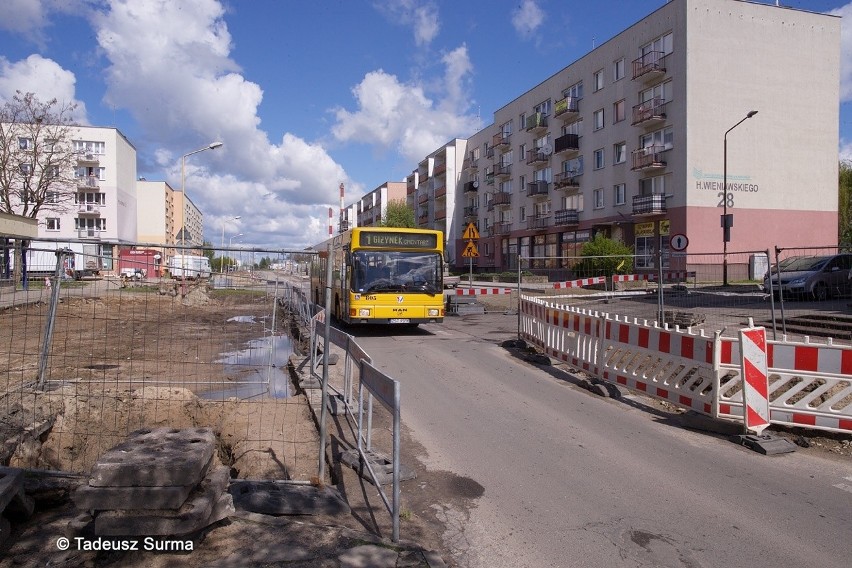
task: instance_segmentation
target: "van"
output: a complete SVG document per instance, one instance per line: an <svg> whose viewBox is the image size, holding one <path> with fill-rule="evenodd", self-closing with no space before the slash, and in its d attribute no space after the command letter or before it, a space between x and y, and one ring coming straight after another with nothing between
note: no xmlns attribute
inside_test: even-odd
<svg viewBox="0 0 852 568"><path fill-rule="evenodd" d="M170 260L168 264L169 272L172 278L179 279L205 279L211 277L211 267L208 258L204 256L192 255L175 255Z"/></svg>

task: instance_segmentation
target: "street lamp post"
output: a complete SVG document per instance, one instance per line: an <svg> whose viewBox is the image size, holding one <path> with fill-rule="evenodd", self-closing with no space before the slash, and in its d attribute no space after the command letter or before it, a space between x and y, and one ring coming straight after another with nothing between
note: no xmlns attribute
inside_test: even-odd
<svg viewBox="0 0 852 568"><path fill-rule="evenodd" d="M229 237L228 244L229 250L231 249L232 245L232 240L235 238L243 236L243 235L244 234L240 233L239 234ZM222 262L220 265L220 269L221 271L221 266L224 262L224 252L222 258Z"/></svg>
<svg viewBox="0 0 852 568"><path fill-rule="evenodd" d="M222 236L221 240L222 256L220 264L220 274L223 273L224 253L224 245L225 225L228 220L237 220L241 219L241 216L237 216L223 220L222 225ZM229 242L229 249L230 247L230 240ZM241 236L241 234L237 236Z"/></svg>
<svg viewBox="0 0 852 568"><path fill-rule="evenodd" d="M185 277L185 260L186 220L185 214L186 210L185 175L185 166L186 158L191 155L208 150L214 150L222 146L224 143L216 141L211 143L204 147L185 154L181 157L181 189L183 210L181 215L183 227L180 233L181 235L182 277Z"/></svg>
<svg viewBox="0 0 852 568"><path fill-rule="evenodd" d="M723 232L723 286L729 286L728 275L727 244L730 240L730 230L733 225L733 214L729 215L727 211L729 199L729 194L727 180L727 135L746 120L756 115L759 111L753 110L725 132L723 139L723 213L721 217L721 224Z"/></svg>

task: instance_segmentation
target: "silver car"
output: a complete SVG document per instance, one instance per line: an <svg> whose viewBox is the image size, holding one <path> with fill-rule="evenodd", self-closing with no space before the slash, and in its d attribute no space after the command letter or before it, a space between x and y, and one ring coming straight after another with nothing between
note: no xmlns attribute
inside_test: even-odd
<svg viewBox="0 0 852 568"><path fill-rule="evenodd" d="M833 296L849 294L852 289L852 281L850 281L850 269L852 269L852 254L837 254L820 256L800 256L787 258L780 263L780 281L777 266L771 270L772 278L772 292L777 298L780 290L785 298L796 297L805 299L810 298L821 301ZM770 292L769 272L764 277L763 287L766 292Z"/></svg>

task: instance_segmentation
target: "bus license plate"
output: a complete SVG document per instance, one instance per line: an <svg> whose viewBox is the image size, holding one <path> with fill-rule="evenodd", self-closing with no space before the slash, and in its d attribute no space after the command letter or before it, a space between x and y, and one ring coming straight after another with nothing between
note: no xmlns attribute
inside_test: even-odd
<svg viewBox="0 0 852 568"><path fill-rule="evenodd" d="M391 319L390 318L389 323L393 324L397 324L410 323L410 320L406 318L398 318L396 319Z"/></svg>

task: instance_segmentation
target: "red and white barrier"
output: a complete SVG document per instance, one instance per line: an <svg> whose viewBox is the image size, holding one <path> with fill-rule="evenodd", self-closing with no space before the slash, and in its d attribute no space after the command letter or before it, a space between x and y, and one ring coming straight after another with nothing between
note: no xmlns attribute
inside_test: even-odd
<svg viewBox="0 0 852 568"><path fill-rule="evenodd" d="M553 289L572 288L577 288L590 285L602 284L606 284L606 277L602 276L598 277L595 277L562 282L557 282L553 284Z"/></svg>
<svg viewBox="0 0 852 568"><path fill-rule="evenodd" d="M508 288L457 288L455 291L455 295L467 296L468 295L486 295L509 294L515 290Z"/></svg>
<svg viewBox="0 0 852 568"><path fill-rule="evenodd" d="M743 414L745 431L760 435L770 422L770 413L768 393L768 369L766 335L765 328L758 327L740 330L739 334L741 349L741 371L743 380L742 391L745 410Z"/></svg>
<svg viewBox="0 0 852 568"><path fill-rule="evenodd" d="M649 281L657 281L659 275L656 273L648 273L644 274L621 274L613 275L613 282ZM696 273L693 271L676 271L674 272L667 272L663 273L663 281L680 281L695 277Z"/></svg>

